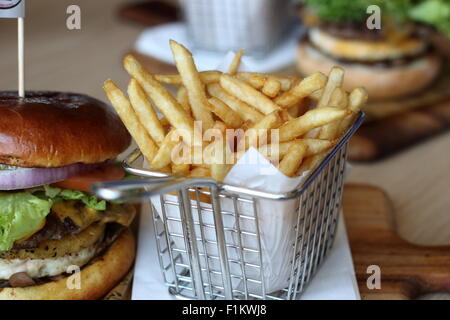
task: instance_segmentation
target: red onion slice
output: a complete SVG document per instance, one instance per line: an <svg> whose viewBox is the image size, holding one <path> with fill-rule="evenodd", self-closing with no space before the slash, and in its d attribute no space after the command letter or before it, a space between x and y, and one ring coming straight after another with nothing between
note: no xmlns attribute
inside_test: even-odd
<svg viewBox="0 0 450 320"><path fill-rule="evenodd" d="M62 181L70 177L85 173L94 170L105 163L97 163L95 164L74 164L69 166L54 168L19 168L12 170L0 170L0 190L6 191L31 188Z"/></svg>

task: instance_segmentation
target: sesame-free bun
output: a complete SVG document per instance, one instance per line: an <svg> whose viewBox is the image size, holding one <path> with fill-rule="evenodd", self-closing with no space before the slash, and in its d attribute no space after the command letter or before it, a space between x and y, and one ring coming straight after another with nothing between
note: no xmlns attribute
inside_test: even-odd
<svg viewBox="0 0 450 320"><path fill-rule="evenodd" d="M344 85L345 89L350 90L359 87L363 87L368 91L369 99L374 100L391 99L416 93L430 85L437 76L440 70L441 64L441 59L432 53L422 55L405 65L400 66L384 67L379 67L375 65L368 65L357 63L342 63L320 52L314 48L307 42L302 42L299 46L298 50L297 65L300 72L304 75L308 75L318 71L322 72L327 74L333 66L341 66L345 71Z"/></svg>
<svg viewBox="0 0 450 320"><path fill-rule="evenodd" d="M129 230L125 230L101 257L91 264L83 268L79 274L80 278L80 289L69 289L67 285L67 277L60 280L39 285L20 288L0 288L0 300L89 300L100 299L108 294L128 272L133 262L135 255L135 241L133 236Z"/></svg>
<svg viewBox="0 0 450 320"><path fill-rule="evenodd" d="M131 137L117 115L112 112L108 105L96 99L81 94L54 92L27 92L25 99L19 99L16 92L0 92L0 163L9 165L25 167L59 167L79 163L97 163L114 158L128 147L131 141Z"/></svg>

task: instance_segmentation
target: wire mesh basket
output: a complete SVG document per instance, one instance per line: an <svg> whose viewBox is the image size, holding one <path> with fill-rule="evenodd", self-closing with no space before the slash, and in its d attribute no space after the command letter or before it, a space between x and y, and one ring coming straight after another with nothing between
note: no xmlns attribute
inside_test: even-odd
<svg viewBox="0 0 450 320"><path fill-rule="evenodd" d="M207 50L227 52L231 50L236 51L244 48L249 53L263 54L269 51L277 42L281 40L283 35L289 28L294 20L293 2L288 0L180 0L181 5L189 36L195 48Z"/></svg>
<svg viewBox="0 0 450 320"><path fill-rule="evenodd" d="M185 299L267 299L280 300L297 299L320 266L332 246L336 233L342 197L348 141L365 118L361 112L354 124L318 167L308 177L302 185L289 193L271 193L219 183L207 178L176 177L132 166L141 155L137 150L123 163L126 171L146 179L121 182L108 182L97 185L94 190L100 197L111 200L135 200L150 199L159 261L164 281L172 295ZM268 279L267 260L260 214L261 206L266 200L278 203L289 201L295 204L294 222L290 226L293 237L288 242L289 252L285 257L286 274L274 274L286 279ZM278 290L273 290L272 280L277 280Z"/></svg>

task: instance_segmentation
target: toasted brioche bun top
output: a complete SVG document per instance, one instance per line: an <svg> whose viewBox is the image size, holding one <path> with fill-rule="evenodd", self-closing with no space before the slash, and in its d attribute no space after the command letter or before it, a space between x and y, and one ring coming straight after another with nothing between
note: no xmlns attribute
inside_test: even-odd
<svg viewBox="0 0 450 320"><path fill-rule="evenodd" d="M114 158L129 146L131 138L118 116L114 114L108 106L99 100L81 94L54 92L27 92L25 99L19 99L16 92L2 92L0 96L0 163L9 165L27 167L57 167L69 165L76 163L98 163Z"/></svg>
<svg viewBox="0 0 450 320"><path fill-rule="evenodd" d="M317 28L313 28L309 30L309 39L315 46L325 53L336 58L358 61L376 61L388 59L393 59L405 56L414 56L424 52L427 48L427 43L421 39L410 37L394 42L383 40L376 41L338 38Z"/></svg>

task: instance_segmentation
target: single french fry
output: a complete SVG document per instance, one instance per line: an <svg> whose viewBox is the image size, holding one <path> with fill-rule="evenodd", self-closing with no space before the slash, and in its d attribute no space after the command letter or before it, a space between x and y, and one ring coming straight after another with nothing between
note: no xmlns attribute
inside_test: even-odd
<svg viewBox="0 0 450 320"><path fill-rule="evenodd" d="M330 100L335 88L343 86L342 85L342 84L344 76L344 71L342 68L338 67L333 67L330 72L328 78L328 80L326 84L322 95L319 101L318 102L317 108L319 108L328 107L329 105Z"/></svg>
<svg viewBox="0 0 450 320"><path fill-rule="evenodd" d="M106 80L103 87L112 105L117 112L122 121L134 139L139 148L149 164L153 159L157 152L158 148L155 143L144 128L137 117L129 101L123 93L112 80Z"/></svg>
<svg viewBox="0 0 450 320"><path fill-rule="evenodd" d="M176 129L172 129L166 136L163 142L160 146L158 151L156 155L150 164L153 169L160 169L165 167L169 165L172 161L171 157L173 148L180 142L176 140L173 134Z"/></svg>
<svg viewBox="0 0 450 320"><path fill-rule="evenodd" d="M266 115L280 108L280 107L273 102L273 101L257 90L245 82L226 74L223 74L220 79L220 85L229 93L239 99L245 102L261 112Z"/></svg>
<svg viewBox="0 0 450 320"><path fill-rule="evenodd" d="M177 174L181 175L186 176L190 175L190 164L180 164L172 163L172 170L173 174Z"/></svg>
<svg viewBox="0 0 450 320"><path fill-rule="evenodd" d="M159 145L163 142L165 135L164 129L159 120L150 102L147 98L146 95L142 89L136 79L131 79L128 88L128 93L131 104L142 125L155 142Z"/></svg>
<svg viewBox="0 0 450 320"><path fill-rule="evenodd" d="M309 157L326 151L330 149L334 144L334 142L329 140L313 139L298 139L279 143L276 148L271 144L267 145L267 148L270 153L272 157L276 157L281 159L287 154L289 147L299 140L304 143L307 148L305 155L305 157ZM275 150L278 149L278 155L272 154L272 150Z"/></svg>
<svg viewBox="0 0 450 320"><path fill-rule="evenodd" d="M348 107L352 112L352 114L348 115L341 121L338 133L339 136L345 133L354 121L357 114L367 101L368 97L367 91L363 88L355 88L350 94L349 99L349 103Z"/></svg>
<svg viewBox="0 0 450 320"><path fill-rule="evenodd" d="M232 128L239 128L243 123L244 122L242 118L232 109L223 102L220 100L214 97L213 97L208 100L211 107L211 111L218 117L222 120L229 126Z"/></svg>
<svg viewBox="0 0 450 320"><path fill-rule="evenodd" d="M262 119L248 128L246 131L246 141L245 150L252 146L257 147L260 145L266 144L269 134L269 130L277 128L283 124L282 114L282 110L277 110L267 115ZM254 129L254 132L249 131Z"/></svg>
<svg viewBox="0 0 450 320"><path fill-rule="evenodd" d="M278 169L284 174L289 177L295 176L305 156L307 148L301 140L296 140L289 148L287 154L283 158L279 164Z"/></svg>
<svg viewBox="0 0 450 320"><path fill-rule="evenodd" d="M170 40L170 44L174 59L182 80L184 86L188 92L189 100L193 115L195 120L202 121L202 125L205 130L210 128L215 124L211 113L209 110L204 84L202 83L193 59L191 52L189 51L183 46L175 41Z"/></svg>
<svg viewBox="0 0 450 320"><path fill-rule="evenodd" d="M309 157L304 160L300 167L298 172L301 174L306 171L308 170L312 170L316 169L319 165L325 158L327 155L326 151L322 153L316 154Z"/></svg>
<svg viewBox="0 0 450 320"><path fill-rule="evenodd" d="M137 80L147 95L152 100L154 104L168 120L172 126L179 130L181 135L183 136L184 141L189 144L193 142L193 120L161 83L154 79L154 77L146 71L138 61L131 55L127 55L124 60L124 67L131 76Z"/></svg>
<svg viewBox="0 0 450 320"><path fill-rule="evenodd" d="M351 111L345 110L341 110L333 108L321 108L319 109L314 109L307 112L302 116L289 121L282 125L279 129L279 137L281 142L292 140L302 135L315 128L320 127L328 123L344 118Z"/></svg>
<svg viewBox="0 0 450 320"><path fill-rule="evenodd" d="M210 95L222 101L238 114L243 120L247 121L256 122L262 119L264 115L255 109L244 102L226 92L219 84L215 83L207 86L208 92Z"/></svg>
<svg viewBox="0 0 450 320"><path fill-rule="evenodd" d="M204 167L195 166L191 171L189 175L193 177L211 177L211 173L210 168Z"/></svg>
<svg viewBox="0 0 450 320"><path fill-rule="evenodd" d="M184 86L180 86L176 94L176 98L178 102L183 108L187 113L191 115L192 111L189 103L189 99L187 91L185 87Z"/></svg>
<svg viewBox="0 0 450 320"><path fill-rule="evenodd" d="M326 76L319 72L305 78L289 90L285 92L275 99L275 103L280 106L284 108L288 108L293 106L299 103L303 99L311 94L316 91L319 90L325 86L327 80Z"/></svg>
<svg viewBox="0 0 450 320"><path fill-rule="evenodd" d="M285 91L289 90L292 86L298 79L294 77L286 77L268 74L259 73L255 72L238 72L236 75L237 78L246 82L253 86L257 89L261 89L268 78L276 80L281 83L281 91Z"/></svg>
<svg viewBox="0 0 450 320"><path fill-rule="evenodd" d="M247 82L254 88L258 90L259 90L263 88L265 83L267 79L266 77L261 77L257 76L253 75L255 76L251 76L249 80Z"/></svg>
<svg viewBox="0 0 450 320"><path fill-rule="evenodd" d="M348 96L344 89L338 87L334 89L334 91L330 99L330 107L334 107L339 109L343 109L347 108L348 102ZM341 120L338 120L323 126L320 131L319 136L320 139L334 139L338 135L340 126Z"/></svg>
<svg viewBox="0 0 450 320"><path fill-rule="evenodd" d="M229 67L228 72L229 74L233 75L238 71L241 61L241 59L244 53L244 50L239 50L235 55Z"/></svg>
<svg viewBox="0 0 450 320"><path fill-rule="evenodd" d="M265 82L263 87L262 90L263 94L264 94L269 97L272 98L276 97L279 93L281 89L281 83L275 79L273 78L268 78Z"/></svg>
<svg viewBox="0 0 450 320"><path fill-rule="evenodd" d="M218 82L222 73L222 72L214 70L209 70L211 71L207 71L199 72L199 74L200 78L203 83L207 84L211 83ZM154 76L156 80L157 80L163 83L173 85L182 85L182 79L180 75L179 74L173 75L161 75L159 74Z"/></svg>

